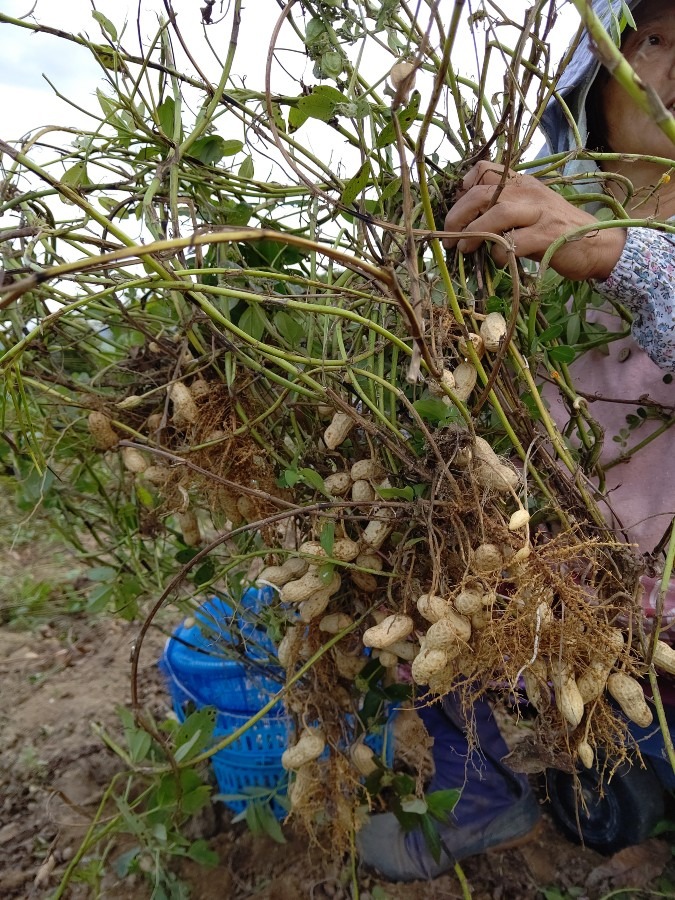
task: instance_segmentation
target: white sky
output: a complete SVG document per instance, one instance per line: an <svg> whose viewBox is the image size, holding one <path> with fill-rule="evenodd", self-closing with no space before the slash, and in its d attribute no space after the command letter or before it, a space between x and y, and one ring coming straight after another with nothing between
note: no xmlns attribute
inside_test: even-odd
<svg viewBox="0 0 675 900"><path fill-rule="evenodd" d="M8 25L0 25L0 91L3 99L0 134L4 140L15 140L33 129L46 124L77 124L87 120L56 97L41 74L45 72L60 92L86 108L99 109L93 94L101 83L101 72L87 49L48 35L36 34ZM266 52L271 32L280 10L276 0L248 0L244 8L234 73L247 76L247 86L262 89ZM100 29L91 16L92 3L85 0L0 0L0 11L17 18L26 16L32 11L31 19L68 31L85 34L97 43L101 42ZM190 46L198 49L198 57L210 77L217 81L218 74L210 52L203 43L200 9L204 0L172 0L180 26ZM139 53L136 26L138 0L96 0L96 8L106 15L121 32L126 19L127 27L123 42L128 52ZM562 1L553 51L560 55L578 23L578 15ZM142 14L141 35L145 41L155 32L159 14L166 14L161 0L141 0ZM458 70L475 68L473 47L468 40L459 44L453 58ZM226 22L211 27L208 32L224 58L229 30L229 15ZM503 0L502 5L514 19L520 20L525 10L533 4L527 0ZM220 10L229 5L218 0L213 8L213 20L220 18ZM454 5L453 0L443 0L440 10L449 16ZM309 62L305 68L305 78L314 83Z"/></svg>

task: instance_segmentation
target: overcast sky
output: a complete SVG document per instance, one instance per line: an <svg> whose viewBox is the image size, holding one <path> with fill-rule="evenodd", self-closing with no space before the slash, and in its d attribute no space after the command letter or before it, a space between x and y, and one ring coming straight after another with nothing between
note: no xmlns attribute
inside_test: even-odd
<svg viewBox="0 0 675 900"><path fill-rule="evenodd" d="M8 25L0 25L0 89L3 98L0 134L6 140L15 140L29 131L45 124L77 124L83 121L82 116L57 98L43 77L44 72L60 92L71 98L79 105L98 110L98 104L92 100L96 87L101 85L101 72L87 49L45 34L36 34ZM244 8L238 49L234 70L239 75L247 75L249 87L262 88L266 52L273 25L280 12L276 0L248 0ZM0 11L14 17L25 17L32 11L32 19L57 28L86 34L92 41L101 42L101 31L92 17L92 3L85 0L0 0ZM172 0L179 23L191 47L196 47L209 76L217 80L218 75L211 54L203 45L200 8L205 0ZM127 21L124 45L131 52L138 53L136 26L138 0L96 0L96 8L106 15L120 32ZM555 53L561 53L578 23L577 13L561 2L561 14L556 29ZM162 0L142 0L142 36L145 41L155 32L159 15L165 12ZM453 58L457 68L475 69L475 54L469 41L459 44ZM210 27L209 33L219 52L225 56L229 22ZM514 19L520 19L531 3L526 0L508 0L505 6ZM213 8L213 17L216 21L227 4L217 1ZM443 0L440 13L446 7L449 14L454 4L451 0ZM311 84L311 62L305 74Z"/></svg>

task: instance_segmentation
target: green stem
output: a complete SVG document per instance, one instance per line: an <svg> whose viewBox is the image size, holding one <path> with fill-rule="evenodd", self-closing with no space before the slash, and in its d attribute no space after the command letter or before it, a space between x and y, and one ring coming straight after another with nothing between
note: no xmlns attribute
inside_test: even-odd
<svg viewBox="0 0 675 900"><path fill-rule="evenodd" d="M463 870L459 862L454 864L454 871L459 881L462 892L462 896L463 900L471 900L472 896L470 886Z"/></svg>

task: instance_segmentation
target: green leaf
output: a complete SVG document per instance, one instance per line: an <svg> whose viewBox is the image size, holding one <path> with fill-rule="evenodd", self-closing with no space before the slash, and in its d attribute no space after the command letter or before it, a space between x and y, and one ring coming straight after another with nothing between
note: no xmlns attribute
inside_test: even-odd
<svg viewBox="0 0 675 900"><path fill-rule="evenodd" d="M438 831L436 824L432 818L428 814L421 817L421 828L428 848L433 858L437 864L440 863L442 848Z"/></svg>
<svg viewBox="0 0 675 900"><path fill-rule="evenodd" d="M356 198L365 188L369 181L371 170L370 162L366 160L361 166L355 175L348 182L343 191L341 198L342 203L349 207L354 202Z"/></svg>
<svg viewBox="0 0 675 900"><path fill-rule="evenodd" d="M199 551L192 548L183 548L176 553L174 557L176 561L182 565L189 563Z"/></svg>
<svg viewBox="0 0 675 900"><path fill-rule="evenodd" d="M305 41L306 45L309 46L314 43L326 32L326 28L325 24L321 18L315 17L309 21L306 28Z"/></svg>
<svg viewBox="0 0 675 900"><path fill-rule="evenodd" d="M570 345L574 345L578 343L581 330L581 320L579 314L571 314L567 320L566 337L566 342Z"/></svg>
<svg viewBox="0 0 675 900"><path fill-rule="evenodd" d="M296 109L306 118L314 118L327 122L334 117L337 105L349 102L348 97L335 88L325 85L313 87L311 93L298 97Z"/></svg>
<svg viewBox="0 0 675 900"><path fill-rule="evenodd" d="M86 164L82 162L77 162L65 172L61 179L61 182L76 189L83 187L89 186L94 183L89 179L87 171Z"/></svg>
<svg viewBox="0 0 675 900"><path fill-rule="evenodd" d="M123 707L118 707L117 712L124 728L125 738L129 751L132 762L140 762L146 757L152 744L152 738L146 731L138 727L135 722L134 717L130 710Z"/></svg>
<svg viewBox="0 0 675 900"><path fill-rule="evenodd" d="M385 187L381 194L380 202L384 203L399 193L401 189L402 180L399 176L391 180Z"/></svg>
<svg viewBox="0 0 675 900"><path fill-rule="evenodd" d="M286 123L279 103L273 102L271 105L272 118L276 126L280 131L285 132L286 130ZM289 116L289 123L290 121L290 114Z"/></svg>
<svg viewBox="0 0 675 900"><path fill-rule="evenodd" d="M188 154L197 159L206 165L213 165L217 163L225 156L229 156L234 155L243 149L243 142L239 140L226 140L218 135L207 135L195 141Z"/></svg>
<svg viewBox="0 0 675 900"><path fill-rule="evenodd" d="M393 27L394 23L394 17L398 10L400 0L382 0L381 7L378 13L375 30L378 31L384 30L386 26Z"/></svg>
<svg viewBox="0 0 675 900"><path fill-rule="evenodd" d="M576 356L575 350L571 347L565 346L558 346L547 349L548 354L551 360L564 364L569 364L573 362Z"/></svg>
<svg viewBox="0 0 675 900"><path fill-rule="evenodd" d="M404 488L383 488L377 487L376 490L378 496L385 500L394 500L399 499L407 501L413 501L415 498L415 492L411 486L407 486Z"/></svg>
<svg viewBox="0 0 675 900"><path fill-rule="evenodd" d="M110 37L112 41L116 41L118 36L117 30L111 21L102 13L96 10L92 10L92 16L99 24L104 32Z"/></svg>
<svg viewBox="0 0 675 900"><path fill-rule="evenodd" d="M239 318L238 327L256 341L260 341L265 331L265 319L256 305L249 305Z"/></svg>
<svg viewBox="0 0 675 900"><path fill-rule="evenodd" d="M637 28L635 20L629 7L625 0L622 0L621 8L621 12L622 18L628 26L635 30Z"/></svg>
<svg viewBox="0 0 675 900"><path fill-rule="evenodd" d="M320 61L320 67L323 74L328 78L337 79L342 72L344 65L344 60L342 54L334 50L330 50L322 55Z"/></svg>
<svg viewBox="0 0 675 900"><path fill-rule="evenodd" d="M181 805L182 811L188 815L192 815L207 806L210 800L211 788L209 785L200 785L199 787L182 796Z"/></svg>
<svg viewBox="0 0 675 900"><path fill-rule="evenodd" d="M497 296L491 296L486 301L486 312L499 312L503 314L507 312L506 304L504 299Z"/></svg>
<svg viewBox="0 0 675 900"><path fill-rule="evenodd" d="M305 483L319 492L326 494L323 478L314 469L308 468L300 468L298 471L300 476Z"/></svg>
<svg viewBox="0 0 675 900"><path fill-rule="evenodd" d="M563 324L555 324L544 330L538 337L538 341L542 344L558 338L562 334L563 328Z"/></svg>
<svg viewBox="0 0 675 900"><path fill-rule="evenodd" d="M400 773L393 778L393 785L396 791L401 796L411 795L415 789L415 782L412 777L403 773Z"/></svg>
<svg viewBox="0 0 675 900"><path fill-rule="evenodd" d="M152 745L152 737L146 732L137 728L128 738L130 756L132 763L138 763L145 759Z"/></svg>
<svg viewBox="0 0 675 900"><path fill-rule="evenodd" d="M280 823L276 818L269 804L265 803L254 803L257 814L258 825L262 833L268 836L277 843L281 844L285 844L286 840L283 834Z"/></svg>
<svg viewBox="0 0 675 900"><path fill-rule="evenodd" d="M427 397L416 401L413 405L415 409L422 419L435 423L444 419L448 416L449 408L441 399L437 398Z"/></svg>
<svg viewBox="0 0 675 900"><path fill-rule="evenodd" d="M448 821L449 814L455 807L460 797L461 793L460 789L447 789L435 791L428 793L425 797L430 815L442 822Z"/></svg>
<svg viewBox="0 0 675 900"><path fill-rule="evenodd" d="M135 482L135 493L141 505L147 509L154 509L154 497L151 491L149 491L143 484L141 480Z"/></svg>
<svg viewBox="0 0 675 900"><path fill-rule="evenodd" d="M305 331L303 325L299 322L289 313L285 311L279 311L274 316L274 325L280 334L293 348L297 348L305 337Z"/></svg>
<svg viewBox="0 0 675 900"><path fill-rule="evenodd" d="M108 582L116 577L118 573L114 567L102 566L100 567L94 567L88 570L87 571L87 576L91 581L102 582Z"/></svg>
<svg viewBox="0 0 675 900"><path fill-rule="evenodd" d="M318 572L318 576L320 581L325 585L330 584L333 578L334 570L334 564L328 563L319 567Z"/></svg>
<svg viewBox="0 0 675 900"><path fill-rule="evenodd" d="M105 95L98 87L96 93L99 104L106 118L110 118L114 117L117 108L114 104L113 100Z"/></svg>
<svg viewBox="0 0 675 900"><path fill-rule="evenodd" d="M216 570L214 562L212 560L208 560L198 568L194 574L194 578L195 584L199 586L207 584L212 581L215 576Z"/></svg>
<svg viewBox="0 0 675 900"><path fill-rule="evenodd" d="M335 537L335 525L333 521L327 522L323 525L320 537L320 542L321 546L328 556L332 556Z"/></svg>
<svg viewBox="0 0 675 900"><path fill-rule="evenodd" d="M140 847L135 847L123 853L116 858L113 865L116 875L120 878L124 878L130 874L131 867L140 852Z"/></svg>
<svg viewBox="0 0 675 900"><path fill-rule="evenodd" d="M167 773L161 777L153 796L155 806L164 810L172 808L175 806L178 794L176 778L172 773ZM185 772L190 770L181 770Z"/></svg>
<svg viewBox="0 0 675 900"><path fill-rule="evenodd" d="M93 614L100 613L107 609L115 590L115 586L110 584L102 584L92 590L88 597L87 606L87 612Z"/></svg>
<svg viewBox="0 0 675 900"><path fill-rule="evenodd" d="M168 836L167 825L163 822L156 822L152 827L151 832L153 836L157 839L157 841L163 844L166 843Z"/></svg>
<svg viewBox="0 0 675 900"><path fill-rule="evenodd" d="M290 107L288 117L289 132L292 133L300 128L307 120L309 116L297 107Z"/></svg>
<svg viewBox="0 0 675 900"><path fill-rule="evenodd" d="M249 829L253 835L258 837L262 835L263 830L259 820L258 805L254 802L249 802L244 811L244 818Z"/></svg>
<svg viewBox="0 0 675 900"><path fill-rule="evenodd" d="M167 97L160 105L157 109L157 114L161 130L168 138L172 139L174 132L175 106L175 100L171 97Z"/></svg>
<svg viewBox="0 0 675 900"><path fill-rule="evenodd" d="M283 474L283 478L286 486L292 488L297 483L300 478L300 475L297 469L286 469Z"/></svg>
<svg viewBox="0 0 675 900"><path fill-rule="evenodd" d="M191 859L198 863L208 867L213 867L217 865L219 861L218 854L211 850L205 840L201 839L191 844L187 851L187 856Z"/></svg>
<svg viewBox="0 0 675 900"><path fill-rule="evenodd" d="M246 226L251 218L253 211L252 207L245 203L233 203L233 205L220 207L223 215L223 224L238 227Z"/></svg>
<svg viewBox="0 0 675 900"><path fill-rule="evenodd" d="M239 177L245 179L252 179L254 176L254 165L252 156L248 154L240 166L238 172Z"/></svg>
<svg viewBox="0 0 675 900"><path fill-rule="evenodd" d="M194 757L208 746L211 740L216 719L216 710L212 707L205 707L190 714L175 735L175 758L177 762Z"/></svg>
<svg viewBox="0 0 675 900"><path fill-rule="evenodd" d="M415 120L419 110L421 98L420 92L416 90L413 93L407 106L396 114L402 133L406 133ZM376 138L376 148L383 148L395 142L396 140L396 134L393 122L389 122Z"/></svg>
<svg viewBox="0 0 675 900"><path fill-rule="evenodd" d="M93 50L95 57L100 64L109 70L116 71L123 67L121 58L117 52L101 46L95 46Z"/></svg>
<svg viewBox="0 0 675 900"><path fill-rule="evenodd" d="M264 239L254 243L248 242L238 245L242 255L246 262L252 267L259 267L261 262L279 272L307 258L308 254L298 248L286 245L276 240ZM260 223L265 228L278 231L279 227L272 218Z"/></svg>

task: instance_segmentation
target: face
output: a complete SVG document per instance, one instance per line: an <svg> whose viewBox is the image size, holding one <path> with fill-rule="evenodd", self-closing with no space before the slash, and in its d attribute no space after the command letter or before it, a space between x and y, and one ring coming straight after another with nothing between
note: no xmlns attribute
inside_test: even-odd
<svg viewBox="0 0 675 900"><path fill-rule="evenodd" d="M643 0L635 12L637 30L627 28L623 36L622 52L644 83L652 86L671 113L675 113L675 15L670 0ZM612 151L661 156L671 159L675 158L675 146L647 114L641 112L616 80L610 78L601 95L607 131L607 142Z"/></svg>

